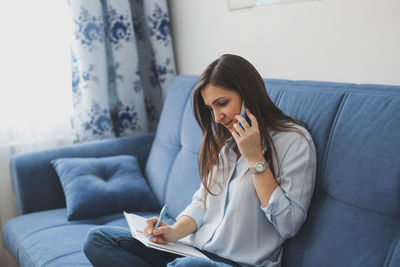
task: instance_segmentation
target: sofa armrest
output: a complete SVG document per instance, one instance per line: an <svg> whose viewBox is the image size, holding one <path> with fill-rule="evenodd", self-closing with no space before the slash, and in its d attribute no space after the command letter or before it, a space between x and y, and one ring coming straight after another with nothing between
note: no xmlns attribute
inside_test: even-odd
<svg viewBox="0 0 400 267"><path fill-rule="evenodd" d="M11 177L14 191L16 196L18 211L19 215L38 211L65 207L65 196L58 177L51 164L50 161L57 158L68 157L101 157L117 155L132 155L137 156L140 166L143 172L154 138L154 133L146 133L133 136L103 140L73 145L61 148L16 155L12 157L10 161Z"/></svg>

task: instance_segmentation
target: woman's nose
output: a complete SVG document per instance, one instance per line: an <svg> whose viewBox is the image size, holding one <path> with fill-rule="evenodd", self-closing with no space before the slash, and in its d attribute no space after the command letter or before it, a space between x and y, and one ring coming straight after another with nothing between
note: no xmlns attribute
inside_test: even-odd
<svg viewBox="0 0 400 267"><path fill-rule="evenodd" d="M220 123L221 122L223 118L223 113L221 112L219 112L215 110L213 112L215 122L218 123Z"/></svg>

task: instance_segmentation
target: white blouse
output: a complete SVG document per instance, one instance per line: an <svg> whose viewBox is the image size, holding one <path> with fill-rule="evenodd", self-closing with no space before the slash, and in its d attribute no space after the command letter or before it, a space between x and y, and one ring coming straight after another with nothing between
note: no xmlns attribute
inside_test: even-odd
<svg viewBox="0 0 400 267"><path fill-rule="evenodd" d="M197 225L197 232L193 233L190 238L195 247L234 261L242 265L257 266L280 266L282 254L282 244L285 239L292 237L297 233L305 220L314 189L316 168L316 150L310 134L302 126L294 126L303 132L307 138L307 140L297 132L283 132L269 131L276 148L281 169L281 176L276 178L278 186L272 194L267 207L262 207L254 187L252 176L247 162L242 155L238 160L236 153L231 149L234 139L230 138L220 152L220 160L224 160L225 170L220 166L218 171L215 166L213 171L215 183L210 190L217 196L208 194L205 209L203 204L204 190L203 184L194 194L192 201L178 217L189 216L193 218Z"/></svg>

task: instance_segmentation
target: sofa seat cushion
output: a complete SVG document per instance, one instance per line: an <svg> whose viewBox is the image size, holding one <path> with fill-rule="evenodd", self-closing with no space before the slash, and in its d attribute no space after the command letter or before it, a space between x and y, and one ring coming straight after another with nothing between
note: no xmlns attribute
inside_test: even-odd
<svg viewBox="0 0 400 267"><path fill-rule="evenodd" d="M126 222L122 213L119 213L89 220L67 221L66 209L56 209L23 215L10 220L3 226L3 241L5 246L10 253L18 262L20 266L91 266L83 252L82 246L86 234L92 227L102 225L128 227ZM158 212L139 212L135 214L147 217L158 216ZM172 225L173 221L169 216L166 221Z"/></svg>

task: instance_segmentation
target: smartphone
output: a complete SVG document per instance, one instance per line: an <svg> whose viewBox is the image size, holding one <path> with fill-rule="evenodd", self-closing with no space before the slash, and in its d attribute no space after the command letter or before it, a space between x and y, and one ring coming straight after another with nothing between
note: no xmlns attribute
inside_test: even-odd
<svg viewBox="0 0 400 267"><path fill-rule="evenodd" d="M245 118L249 125L251 126L251 121L248 117L245 111L244 101L243 100L242 105L240 115ZM241 123L238 124L242 127L243 127L241 124Z"/></svg>

